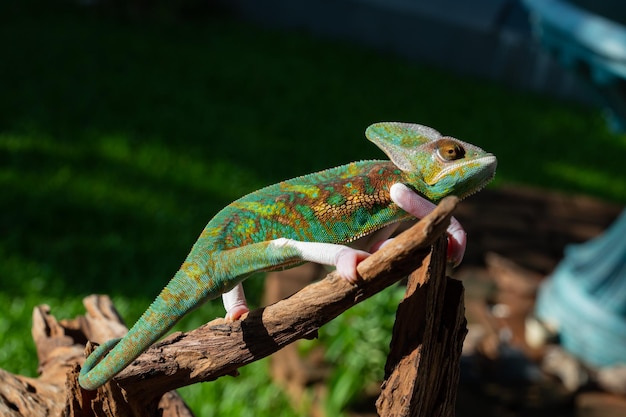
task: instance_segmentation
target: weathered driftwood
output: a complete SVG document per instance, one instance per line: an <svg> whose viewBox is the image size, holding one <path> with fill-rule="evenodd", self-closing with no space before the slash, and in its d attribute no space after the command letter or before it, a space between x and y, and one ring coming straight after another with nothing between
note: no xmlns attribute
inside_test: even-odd
<svg viewBox="0 0 626 417"><path fill-rule="evenodd" d="M131 414L122 412L123 408L116 405L109 406L104 400L100 405L105 411L108 407L115 412L108 414L104 412L94 413L77 413L67 395L73 391L67 387L74 382L68 378L84 360L84 347L88 337L99 341L122 336L126 331L108 296L89 296L83 300L89 315L70 320L57 321L51 314L48 306L39 306L34 309L32 333L37 349L40 376L36 379L12 374L0 369L0 417L19 417L103 415L125 416ZM193 415L176 392L169 392L155 405L159 414L164 417L185 417Z"/></svg>
<svg viewBox="0 0 626 417"><path fill-rule="evenodd" d="M99 342L123 334L126 330L119 326L120 320L107 298L95 297L86 299L87 316L58 323L45 308L38 307L35 311L34 338L38 346L41 376L35 380L3 373L2 381L16 380L5 393L5 383L0 390L0 412L5 409L9 411L6 415L25 416L58 415L62 412L69 416L108 416L191 415L187 409L174 394L163 395L176 388L198 382L209 381L228 374L236 374L238 368L268 355L297 339L314 337L319 327L349 308L395 282L420 266L429 253L431 245L444 234L457 199L451 197L441 202L437 210L360 264L358 270L363 279L358 286L353 286L333 274L321 281L310 285L291 297L270 306L253 311L241 320L233 323L219 318L191 332L173 334L151 347L111 382L94 392L86 392L78 387L76 379L79 368L77 364L83 361L82 348L87 339ZM399 311L399 320L416 326L416 317L405 317ZM103 333L102 326L110 322L110 329ZM441 325L435 324L431 331L441 331ZM445 245L440 243L439 251L445 255ZM450 299L438 299L447 303Z"/></svg>

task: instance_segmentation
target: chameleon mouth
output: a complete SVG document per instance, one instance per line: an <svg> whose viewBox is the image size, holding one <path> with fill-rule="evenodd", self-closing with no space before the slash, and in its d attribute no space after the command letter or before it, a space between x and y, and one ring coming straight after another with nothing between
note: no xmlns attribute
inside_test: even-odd
<svg viewBox="0 0 626 417"><path fill-rule="evenodd" d="M487 176L490 181L495 174L495 169L497 164L497 160L495 156L491 154L488 154L479 158L459 162L449 165L445 167L430 181L431 185L435 184L443 178L450 174L451 171L461 169L466 166L474 165L481 168L480 171L490 171Z"/></svg>
<svg viewBox="0 0 626 417"><path fill-rule="evenodd" d="M480 191L487 186L488 183L492 181L495 176L497 164L497 160L495 156L490 154L483 157L479 158L480 162L485 164L483 167L487 174L481 182L477 184L475 188L459 197L461 199L468 197Z"/></svg>
<svg viewBox="0 0 626 417"><path fill-rule="evenodd" d="M457 195L461 199L462 199L474 194L481 190L494 178L497 165L497 158L492 154L488 154L478 158L464 161L449 165L443 169L432 179L431 184L435 184L440 180L448 175L454 175L453 171L461 170L465 167L472 167L476 170L471 177L479 179L479 181L465 193Z"/></svg>

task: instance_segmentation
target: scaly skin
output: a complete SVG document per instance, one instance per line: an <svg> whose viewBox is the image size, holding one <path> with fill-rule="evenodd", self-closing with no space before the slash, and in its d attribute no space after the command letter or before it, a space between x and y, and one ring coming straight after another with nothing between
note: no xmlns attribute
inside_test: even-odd
<svg viewBox="0 0 626 417"><path fill-rule="evenodd" d="M381 160L356 162L274 184L238 199L219 212L206 226L179 270L124 338L104 343L87 359L79 376L79 384L86 389L93 390L107 382L174 326L179 319L208 300L227 293L253 272L290 267L306 260L337 266L339 273L352 282L356 279L356 264L368 254L342 246L401 221L409 219L431 210L425 198L435 203L450 193L462 197L481 189L495 174L496 158L472 145L441 135L432 129L418 125L399 123L378 123L367 128L366 137L384 150L393 162ZM243 291L238 290L235 304L242 304ZM460 258L464 249L464 240L460 249ZM228 312L232 309L224 299ZM461 261L457 253L454 260ZM455 232L462 231L459 225Z"/></svg>

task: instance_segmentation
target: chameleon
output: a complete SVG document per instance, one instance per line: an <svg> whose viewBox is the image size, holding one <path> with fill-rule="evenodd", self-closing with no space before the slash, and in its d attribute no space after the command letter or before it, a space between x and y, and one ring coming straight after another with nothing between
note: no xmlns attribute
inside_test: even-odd
<svg viewBox="0 0 626 417"><path fill-rule="evenodd" d="M97 347L85 361L79 375L79 385L87 390L93 390L104 384L135 360L141 353L165 334L185 315L209 300L222 296L227 319L236 320L249 311L241 282L252 273L292 267L308 261L334 266L339 276L358 286L357 264L386 243L400 222L422 217L433 209L438 201L449 194L463 198L480 190L495 176L497 158L478 147L448 136L443 136L436 130L423 125L399 122L381 122L370 125L365 132L365 137L386 153L390 160L364 160L283 181L252 192L231 203L216 214L205 227L178 271L123 338L110 340ZM465 231L454 217L448 229L448 259L456 265L462 260L466 243Z"/></svg>

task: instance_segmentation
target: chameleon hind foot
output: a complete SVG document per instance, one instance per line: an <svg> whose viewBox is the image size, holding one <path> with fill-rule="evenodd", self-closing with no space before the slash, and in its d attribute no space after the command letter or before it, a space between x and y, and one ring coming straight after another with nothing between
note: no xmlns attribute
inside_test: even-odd
<svg viewBox="0 0 626 417"><path fill-rule="evenodd" d="M236 287L226 293L222 295L223 304L226 310L225 319L233 321L239 320L243 315L249 312L249 308L246 300L245 295L242 284L240 282Z"/></svg>

